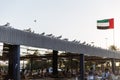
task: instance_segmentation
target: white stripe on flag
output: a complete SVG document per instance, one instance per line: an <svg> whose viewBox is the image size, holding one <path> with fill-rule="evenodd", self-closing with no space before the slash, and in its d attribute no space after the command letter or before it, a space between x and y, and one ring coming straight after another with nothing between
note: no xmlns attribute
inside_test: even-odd
<svg viewBox="0 0 120 80"><path fill-rule="evenodd" d="M109 26L109 22L105 23L97 23L97 27L98 26L104 27Z"/></svg>

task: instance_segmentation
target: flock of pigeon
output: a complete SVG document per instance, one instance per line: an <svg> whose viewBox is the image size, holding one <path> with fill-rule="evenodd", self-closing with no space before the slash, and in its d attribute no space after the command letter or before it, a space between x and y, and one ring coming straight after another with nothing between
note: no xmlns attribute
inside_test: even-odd
<svg viewBox="0 0 120 80"><path fill-rule="evenodd" d="M59 39L66 41L68 41L70 40L66 38L62 39L61 39L62 37L62 35L56 37L52 34L47 34L45 35L45 32L44 32L39 35L45 36L52 38ZM86 41L82 42L82 43L79 41L75 39L73 41L69 41L72 42L77 44L81 44L91 46L91 45L86 43Z"/></svg>
<svg viewBox="0 0 120 80"><path fill-rule="evenodd" d="M52 38L64 40L62 41L68 41L70 40L66 38L62 39L61 39L62 37L62 35L58 36L57 37L52 34L45 34L45 32L42 33L38 35L46 36ZM82 43L79 41L75 39L75 40L69 42L77 43L75 44L80 44L90 46L95 46L93 45L86 43L86 41L82 42ZM31 30L31 28L27 29L24 29L24 31L33 33L35 32ZM2 25L8 27L13 28L11 27L10 27L10 23L7 22L5 25Z"/></svg>

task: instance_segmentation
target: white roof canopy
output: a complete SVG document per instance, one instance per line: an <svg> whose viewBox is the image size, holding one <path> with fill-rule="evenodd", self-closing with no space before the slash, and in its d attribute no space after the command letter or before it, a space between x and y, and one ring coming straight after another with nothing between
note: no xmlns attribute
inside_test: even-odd
<svg viewBox="0 0 120 80"><path fill-rule="evenodd" d="M71 52L73 53L84 54L92 56L106 57L109 58L118 58L118 59L120 58L120 54L119 52L107 50L103 49L90 46L81 44L75 43L68 41L58 39L45 36L38 34L33 33L20 30L4 26L0 26L0 42L6 43L10 43L16 45L23 45L35 47L49 49L61 51Z"/></svg>

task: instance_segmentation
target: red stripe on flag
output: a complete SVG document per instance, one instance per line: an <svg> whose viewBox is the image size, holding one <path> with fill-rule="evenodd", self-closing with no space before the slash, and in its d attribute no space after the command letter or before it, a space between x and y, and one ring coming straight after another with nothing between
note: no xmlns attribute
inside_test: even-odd
<svg viewBox="0 0 120 80"><path fill-rule="evenodd" d="M113 19L109 19L109 25L110 23L109 28L109 29L113 29L114 27L114 19L112 18Z"/></svg>

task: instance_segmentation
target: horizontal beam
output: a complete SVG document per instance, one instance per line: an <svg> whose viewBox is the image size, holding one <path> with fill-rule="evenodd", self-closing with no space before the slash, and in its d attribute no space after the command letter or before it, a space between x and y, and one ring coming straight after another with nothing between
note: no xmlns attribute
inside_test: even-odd
<svg viewBox="0 0 120 80"><path fill-rule="evenodd" d="M31 59L36 60L43 60L41 59L46 60L52 59L52 55L40 56L29 55L27 56L21 56L20 59L23 60ZM111 58L101 58L94 56L88 56L90 57L86 56L85 57L85 61L93 61L102 62L110 60L109 61L111 60ZM68 58L77 59L79 60L79 56L73 55L71 56L59 55L58 58L63 58L70 59ZM5 60L3 61L9 60L7 58L3 59L2 55L1 57L0 55L0 60ZM118 61L120 61L120 59L115 59L116 63ZM94 57L96 58L93 58Z"/></svg>
<svg viewBox="0 0 120 80"><path fill-rule="evenodd" d="M118 59L120 58L120 54L117 52L103 49L90 46L81 44L74 43L69 41L62 40L54 38L52 38L45 36L33 33L20 30L4 26L0 26L0 42L13 44L16 45L23 45L35 47L49 49L60 51L64 51L74 53L82 54L86 54L92 56L106 57L109 58L118 58Z"/></svg>

